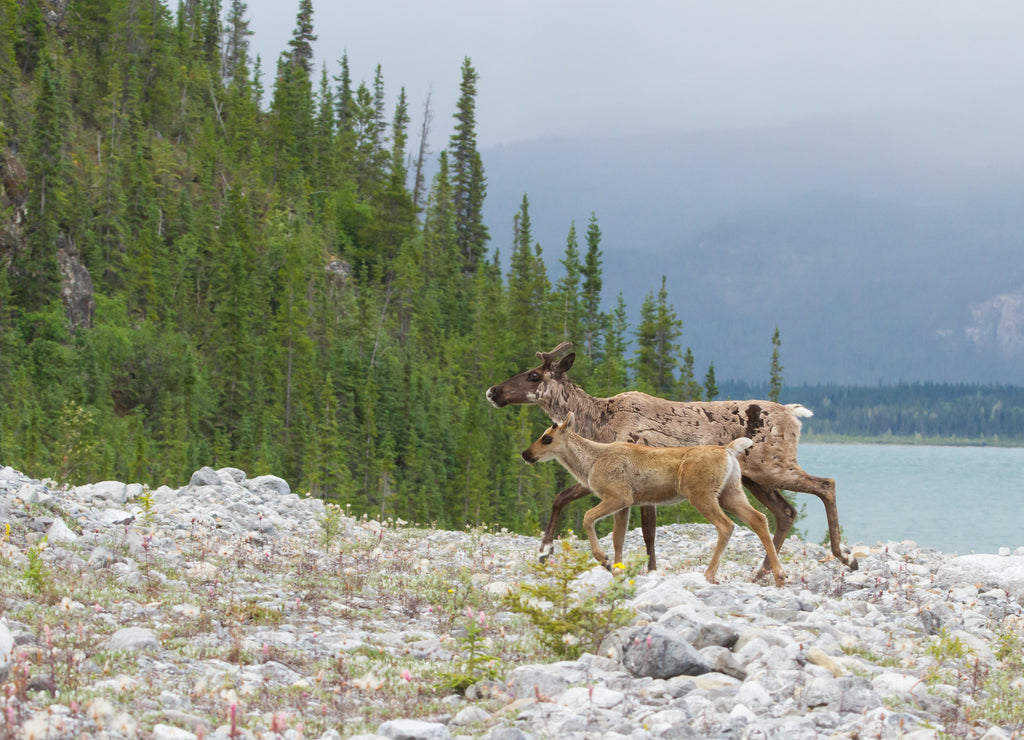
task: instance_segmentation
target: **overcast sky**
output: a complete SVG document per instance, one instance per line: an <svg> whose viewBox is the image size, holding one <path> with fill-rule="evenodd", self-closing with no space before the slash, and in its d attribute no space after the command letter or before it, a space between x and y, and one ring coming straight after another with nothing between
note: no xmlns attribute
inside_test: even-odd
<svg viewBox="0 0 1024 740"><path fill-rule="evenodd" d="M630 2L597 0L430 0L361 0L354 2L314 0L317 63L336 73L338 59L347 51L354 80L371 83L376 65L381 65L391 115L394 97L403 86L410 102L411 132L417 131L428 91L432 91L434 151L443 147L450 133L463 58L469 56L479 75L477 103L478 144L483 147L519 140L582 134L600 136L665 130L760 126L824 116L905 111L967 114L998 137L1020 129L1024 97L1024 3L1014 0L796 1L751 2L666 0ZM265 86L271 87L273 70L296 25L297 0L249 0L253 53L262 55Z"/></svg>

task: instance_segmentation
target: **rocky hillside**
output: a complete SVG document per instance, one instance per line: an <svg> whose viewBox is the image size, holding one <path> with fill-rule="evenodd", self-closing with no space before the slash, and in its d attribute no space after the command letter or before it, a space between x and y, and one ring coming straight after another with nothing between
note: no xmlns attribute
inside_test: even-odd
<svg viewBox="0 0 1024 740"><path fill-rule="evenodd" d="M1024 617L1024 552L952 557L905 542L856 547L861 569L849 572L818 546L790 539L781 555L790 580L783 589L748 582L761 555L756 537L738 528L715 586L701 577L715 535L708 525L663 527L657 535L662 572L641 575L633 564L613 575L588 566L570 582L563 603L530 612L521 605L545 605L539 587L559 581L583 543L573 540L544 569L534 565L536 538L483 530L453 532L353 518L321 501L293 493L282 478L203 468L180 490L107 481L65 490L0 467L0 739L26 738L413 738L851 738L1020 737L1024 727ZM626 552L640 556L640 539L631 533ZM543 613L560 616L558 625L541 621Z"/></svg>

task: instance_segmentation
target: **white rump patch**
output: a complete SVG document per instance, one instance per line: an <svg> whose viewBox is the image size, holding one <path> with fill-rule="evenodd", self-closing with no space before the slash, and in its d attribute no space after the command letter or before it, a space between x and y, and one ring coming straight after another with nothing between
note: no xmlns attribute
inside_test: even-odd
<svg viewBox="0 0 1024 740"><path fill-rule="evenodd" d="M785 407L796 417L803 418L813 417L813 412L805 407L801 404L789 404Z"/></svg>

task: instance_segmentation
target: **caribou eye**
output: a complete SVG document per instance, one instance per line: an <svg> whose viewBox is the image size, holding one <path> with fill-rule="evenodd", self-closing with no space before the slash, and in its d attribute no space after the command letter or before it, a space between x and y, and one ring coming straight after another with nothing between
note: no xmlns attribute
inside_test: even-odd
<svg viewBox="0 0 1024 740"><path fill-rule="evenodd" d="M542 436L541 441L542 444L547 445L551 444L553 442L553 438L549 435L546 434Z"/></svg>
<svg viewBox="0 0 1024 740"><path fill-rule="evenodd" d="M541 379L541 374L535 371L532 371L528 374L527 379L532 382L539 382Z"/></svg>

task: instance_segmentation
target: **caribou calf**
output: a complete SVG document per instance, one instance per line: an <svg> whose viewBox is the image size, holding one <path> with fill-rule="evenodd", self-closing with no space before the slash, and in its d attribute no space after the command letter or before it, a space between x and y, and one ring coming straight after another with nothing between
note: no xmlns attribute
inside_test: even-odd
<svg viewBox="0 0 1024 740"><path fill-rule="evenodd" d="M574 478L598 496L602 502L586 512L583 520L595 560L609 568L608 557L599 545L595 529L596 522L610 515L615 515L613 539L615 563L620 563L630 510L634 504L666 505L688 500L718 531L717 543L704 577L714 584L721 556L735 527L723 509L734 513L757 534L765 548L768 562L777 586L783 586L785 577L768 528L767 518L750 504L740 484L741 472L737 456L754 444L749 438L741 437L724 446L652 447L623 442L601 443L589 440L573 432L574 415L571 411L560 424L556 423L521 454L528 464L554 459L558 461Z"/></svg>

